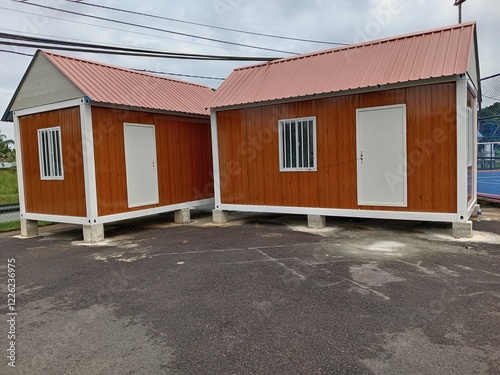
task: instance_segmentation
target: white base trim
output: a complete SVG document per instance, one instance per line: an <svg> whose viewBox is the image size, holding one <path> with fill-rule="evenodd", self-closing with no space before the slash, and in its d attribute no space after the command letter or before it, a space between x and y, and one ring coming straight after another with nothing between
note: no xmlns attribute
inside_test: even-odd
<svg viewBox="0 0 500 375"><path fill-rule="evenodd" d="M158 214L188 208L193 208L201 206L214 206L214 198L209 198L209 199L187 202L141 210L117 214L110 215L99 217L94 220L84 217L79 217L55 215L45 214L25 213L21 215L22 219L36 220L41 221L47 221L59 223L64 223L82 225L104 224L129 219Z"/></svg>
<svg viewBox="0 0 500 375"><path fill-rule="evenodd" d="M129 219L145 216L148 216L167 212L174 211L186 208L193 208L201 206L209 205L214 206L214 198L202 200L187 202L171 205L158 207L142 210L134 211L123 213L110 215L106 216L98 217L96 221L97 224L102 223L107 223Z"/></svg>
<svg viewBox="0 0 500 375"><path fill-rule="evenodd" d="M476 209L477 205L477 197L475 197L472 201L468 208L467 212L467 216L464 221L468 221L473 214Z"/></svg>
<svg viewBox="0 0 500 375"><path fill-rule="evenodd" d="M253 212L279 213L290 214L295 214L318 215L344 217L364 218L387 219L406 220L427 221L450 222L458 222L459 220L456 213L413 212L401 211L393 211L350 209L317 208L309 207L270 206L239 205L228 204L219 204L216 209L232 211Z"/></svg>
<svg viewBox="0 0 500 375"><path fill-rule="evenodd" d="M60 215L42 214L32 213L25 213L21 215L21 219L35 220L40 221L45 221L59 223L64 223L81 225L88 224L88 218L84 217L64 216Z"/></svg>

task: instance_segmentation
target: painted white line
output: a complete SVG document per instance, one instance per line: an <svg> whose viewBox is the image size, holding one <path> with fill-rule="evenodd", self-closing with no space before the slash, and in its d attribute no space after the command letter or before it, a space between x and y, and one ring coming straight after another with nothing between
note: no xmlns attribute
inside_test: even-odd
<svg viewBox="0 0 500 375"><path fill-rule="evenodd" d="M255 250L264 256L269 260L274 262L291 273L296 276L301 280L306 280L306 277L295 270L294 270L278 260L270 256L264 252L259 249L257 249Z"/></svg>
<svg viewBox="0 0 500 375"><path fill-rule="evenodd" d="M382 298L386 300L390 300L390 297L387 296L380 292L369 287L365 285L346 278L340 276L336 276L339 277L339 278L356 285L357 286L361 288L369 291Z"/></svg>
<svg viewBox="0 0 500 375"><path fill-rule="evenodd" d="M341 280L343 281L339 281L334 283L327 283L323 284L321 283L317 283L317 286L321 288L324 287L328 287L335 286L337 285L345 282L345 280Z"/></svg>
<svg viewBox="0 0 500 375"><path fill-rule="evenodd" d="M495 273L483 270L479 270L482 272L487 274L496 276L500 277L500 274Z"/></svg>
<svg viewBox="0 0 500 375"><path fill-rule="evenodd" d="M245 261L229 262L217 263L220 265L229 265L248 264L258 263L267 262L271 262L280 261L291 260L300 261L300 259L294 257L292 258L285 258L269 259L265 259L253 260Z"/></svg>

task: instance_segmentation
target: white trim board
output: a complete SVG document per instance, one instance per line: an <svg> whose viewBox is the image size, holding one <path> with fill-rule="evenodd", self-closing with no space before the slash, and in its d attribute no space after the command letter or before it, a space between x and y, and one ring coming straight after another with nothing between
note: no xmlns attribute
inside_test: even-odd
<svg viewBox="0 0 500 375"><path fill-rule="evenodd" d="M457 151L456 155L457 171L457 179L456 183L457 191L457 209L459 220L457 221L464 222L468 220L467 214L468 210L467 189L468 185L467 176L467 122L467 81L466 77L461 77L456 84L456 139Z"/></svg>
<svg viewBox="0 0 500 375"><path fill-rule="evenodd" d="M99 217L94 220L95 221L89 224L102 224L152 215L179 210L185 208L194 208L202 206L214 206L214 198L212 198L202 200L187 202L165 206L158 207L142 210L133 211L129 212ZM44 221L49 221L59 223L63 223L85 225L89 225L88 219L84 217L78 217L44 214L30 213L21 214L21 219Z"/></svg>
<svg viewBox="0 0 500 375"><path fill-rule="evenodd" d="M91 109L90 103L85 102L80 103L80 120L82 143L82 154L84 173L85 194L86 204L86 213L89 224L95 221L98 215L97 195L96 184L95 164L94 147L93 127Z"/></svg>
<svg viewBox="0 0 500 375"><path fill-rule="evenodd" d="M21 215L25 213L25 193L24 188L23 159L22 155L23 155L20 129L19 118L18 116L13 116L14 128L14 135L15 145L17 156L16 160L17 164L16 168L17 172L18 189L18 193L20 206L20 213Z"/></svg>
<svg viewBox="0 0 500 375"><path fill-rule="evenodd" d="M196 207L209 205L214 206L214 199L212 198L202 200L187 202L165 206L158 207L141 210L133 211L128 212L104 216L98 218L96 223L101 224L136 218L144 216L148 216L163 213L170 212L186 208L196 208Z"/></svg>
<svg viewBox="0 0 500 375"><path fill-rule="evenodd" d="M218 131L217 114L213 109L211 112L211 133L212 149L213 171L214 192L215 202L215 208L219 208L221 201L220 170L219 161L218 138Z"/></svg>
<svg viewBox="0 0 500 375"><path fill-rule="evenodd" d="M89 225L88 221L86 217L77 217L71 216L55 215L47 214L29 213L21 214L21 219L35 220L40 221L45 221L57 223L62 223L82 225Z"/></svg>
<svg viewBox="0 0 500 375"><path fill-rule="evenodd" d="M35 107L19 110L13 111L13 116L17 116L19 117L33 114L40 113L67 108L74 107L78 107L85 102L85 98L77 98L79 99L74 99L66 101Z"/></svg>
<svg viewBox="0 0 500 375"><path fill-rule="evenodd" d="M411 212L404 211L378 210L340 209L305 207L275 206L236 205L232 204L220 204L217 209L231 211L270 213L297 214L310 215L319 215L337 217L370 218L377 219L411 220L420 221L455 222L461 221L456 213Z"/></svg>

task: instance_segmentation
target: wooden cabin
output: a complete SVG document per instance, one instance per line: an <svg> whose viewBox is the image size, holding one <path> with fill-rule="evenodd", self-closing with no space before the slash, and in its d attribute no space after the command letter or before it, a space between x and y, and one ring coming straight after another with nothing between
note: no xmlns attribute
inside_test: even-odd
<svg viewBox="0 0 500 375"><path fill-rule="evenodd" d="M227 211L243 211L300 214L308 215L310 227L325 226L325 216L332 216L451 222L455 236L471 236L472 224L469 219L476 208L476 111L480 88L475 22L452 26L291 57L262 64L235 69L210 100L215 186L214 221L227 221Z"/></svg>
<svg viewBox="0 0 500 375"><path fill-rule="evenodd" d="M189 222L189 208L213 203L213 187L209 112L204 104L214 93L209 87L100 63L37 50L2 120L14 122L20 202L22 234L26 236L37 234L37 220L83 225L84 241L95 242L104 239L104 223L173 211L177 222Z"/></svg>

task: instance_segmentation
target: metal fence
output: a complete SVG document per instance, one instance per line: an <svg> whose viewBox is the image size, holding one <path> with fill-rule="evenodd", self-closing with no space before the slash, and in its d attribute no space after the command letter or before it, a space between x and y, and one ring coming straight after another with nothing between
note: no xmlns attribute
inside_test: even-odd
<svg viewBox="0 0 500 375"><path fill-rule="evenodd" d="M20 220L19 200L18 195L13 193L17 190L17 180L16 175L15 162L0 161L0 166L0 223L6 223Z"/></svg>
<svg viewBox="0 0 500 375"><path fill-rule="evenodd" d="M478 197L483 198L500 201L500 73L481 80L482 94L482 101L478 116Z"/></svg>
<svg viewBox="0 0 500 375"><path fill-rule="evenodd" d="M2 223L20 220L19 204L15 203L17 204L4 204L0 205L0 223Z"/></svg>

